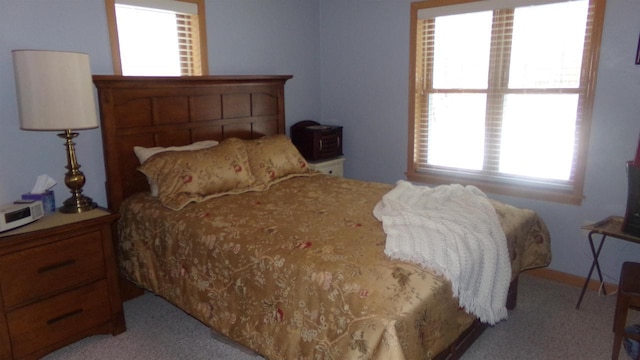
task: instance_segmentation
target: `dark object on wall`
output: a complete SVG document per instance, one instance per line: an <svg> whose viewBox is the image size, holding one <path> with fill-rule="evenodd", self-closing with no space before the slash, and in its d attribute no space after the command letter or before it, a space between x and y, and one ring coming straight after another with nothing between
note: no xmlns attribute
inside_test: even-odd
<svg viewBox="0 0 640 360"><path fill-rule="evenodd" d="M640 167L633 164L633 162L627 162L628 188L628 193L626 211L622 227L622 231L633 236L640 237Z"/></svg>
<svg viewBox="0 0 640 360"><path fill-rule="evenodd" d="M342 127L338 126L322 125L317 122L310 120L303 120L291 126L290 130L292 142L306 159L312 161L326 159L342 155Z"/></svg>

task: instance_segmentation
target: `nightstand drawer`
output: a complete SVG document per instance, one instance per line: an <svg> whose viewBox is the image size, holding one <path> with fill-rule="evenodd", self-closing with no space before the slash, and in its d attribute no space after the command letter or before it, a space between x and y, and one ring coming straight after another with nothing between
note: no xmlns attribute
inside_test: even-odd
<svg viewBox="0 0 640 360"><path fill-rule="evenodd" d="M67 288L105 277L105 268L100 231L95 231L84 234L41 246L10 254L0 257L0 282L5 308L11 308L17 305L41 298Z"/></svg>
<svg viewBox="0 0 640 360"><path fill-rule="evenodd" d="M7 314L9 332L12 340L13 355L16 359L23 357L37 350L52 345L78 333L109 321L111 316L108 292L106 281L102 280L88 285L12 311Z"/></svg>

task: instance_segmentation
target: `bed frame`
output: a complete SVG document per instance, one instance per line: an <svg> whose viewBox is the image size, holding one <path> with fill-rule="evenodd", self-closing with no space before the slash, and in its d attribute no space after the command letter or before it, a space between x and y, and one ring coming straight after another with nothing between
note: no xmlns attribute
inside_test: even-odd
<svg viewBox="0 0 640 360"><path fill-rule="evenodd" d="M148 184L143 175L136 170L139 164L133 150L133 146L171 146L186 145L196 141L208 139L220 140L231 137L250 139L268 135L285 133L284 84L291 76L209 76L187 77L142 77L98 76L92 78L98 90L104 152L108 208L118 213L122 201L131 194L148 190ZM462 354L485 329L486 325L477 321L447 349L434 359L458 359ZM123 279L121 290L123 300L142 294L142 290ZM515 308L517 293L517 279L511 284L507 306L510 310Z"/></svg>
<svg viewBox="0 0 640 360"><path fill-rule="evenodd" d="M106 183L108 207L113 211L118 211L122 200L134 193L148 190L148 185L143 175L136 171L139 163L132 150L134 146L152 147L157 146L179 146L206 139L220 140L230 137L249 139L275 134L285 133L284 83L293 76L282 76L208 76L186 77L146 77L94 76L93 81L98 90L107 184Z"/></svg>

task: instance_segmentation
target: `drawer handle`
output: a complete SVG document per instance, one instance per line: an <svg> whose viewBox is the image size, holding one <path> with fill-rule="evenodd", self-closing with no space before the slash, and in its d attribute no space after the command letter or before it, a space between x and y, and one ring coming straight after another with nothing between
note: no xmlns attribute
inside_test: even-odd
<svg viewBox="0 0 640 360"><path fill-rule="evenodd" d="M49 271L56 270L56 269L72 265L77 262L76 261L75 259L71 259L66 261L39 268L37 273L44 273Z"/></svg>
<svg viewBox="0 0 640 360"><path fill-rule="evenodd" d="M317 151L322 151L323 146L323 142L321 138L319 141L319 150Z"/></svg>
<svg viewBox="0 0 640 360"><path fill-rule="evenodd" d="M47 325L51 325L71 317L81 314L83 311L83 309L77 309L68 313L58 316L47 321Z"/></svg>
<svg viewBox="0 0 640 360"><path fill-rule="evenodd" d="M340 145L341 140L339 136L337 138L337 146L339 149Z"/></svg>

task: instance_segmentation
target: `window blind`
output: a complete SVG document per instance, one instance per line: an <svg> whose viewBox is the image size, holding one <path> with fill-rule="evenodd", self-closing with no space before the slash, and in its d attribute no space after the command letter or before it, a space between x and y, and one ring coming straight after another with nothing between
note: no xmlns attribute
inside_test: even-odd
<svg viewBox="0 0 640 360"><path fill-rule="evenodd" d="M198 11L197 4L189 2L172 0L115 0L116 4L128 5L132 6L139 7L169 11L177 13L186 14L197 15Z"/></svg>
<svg viewBox="0 0 640 360"><path fill-rule="evenodd" d="M201 56L198 12L197 4L183 1L165 0L116 0L115 6L117 10L134 9L140 14L162 14L166 16L170 16L175 20L172 28L167 30L165 25L161 29L170 32L164 37L159 39L157 33L149 34L148 38L143 41L157 44L159 51L171 51L175 57L176 65L162 70L159 75L166 75L166 71L176 75L179 70L179 75L186 76L203 75ZM131 35L118 25L121 40ZM142 21L140 17L137 21L145 28L152 25ZM136 54L137 61L142 60L145 54ZM157 57L143 60L156 62L160 57ZM160 26L155 21L153 26ZM140 27L132 27L134 31ZM127 68L127 64L123 64L123 68ZM132 57L120 56L125 59ZM121 53L123 47L121 42Z"/></svg>
<svg viewBox="0 0 640 360"><path fill-rule="evenodd" d="M420 8L415 19L414 96L411 124L413 147L408 176L418 180L436 176L451 182L452 178L485 184L505 184L544 189L574 195L581 190L590 117L590 106L595 75L593 70L595 1L523 0L487 0L445 6Z"/></svg>
<svg viewBox="0 0 640 360"><path fill-rule="evenodd" d="M202 75L201 59L199 46L200 42L198 29L199 29L198 19L197 15L187 14L176 14L176 21L179 47L180 67L182 75Z"/></svg>

